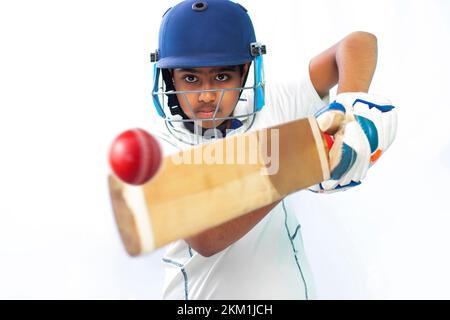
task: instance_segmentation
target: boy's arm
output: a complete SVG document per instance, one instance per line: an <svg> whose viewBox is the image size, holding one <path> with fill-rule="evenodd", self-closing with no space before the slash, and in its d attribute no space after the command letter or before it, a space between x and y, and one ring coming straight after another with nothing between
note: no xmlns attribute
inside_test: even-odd
<svg viewBox="0 0 450 320"><path fill-rule="evenodd" d="M314 87L321 97L325 96L331 88L339 83L338 92L353 91L365 91L367 92L375 70L377 58L377 42L376 37L369 33L361 32L355 32L345 38L332 47L328 49L311 60L310 67L310 76ZM247 233L273 209L280 201L256 210L223 224L186 239L185 240L192 248L203 256L207 257L215 254L223 250L241 238Z"/></svg>
<svg viewBox="0 0 450 320"><path fill-rule="evenodd" d="M208 257L223 250L241 238L247 233L273 209L280 201L255 210L216 227L207 230L195 236L185 239L185 240L192 248L203 256Z"/></svg>
<svg viewBox="0 0 450 320"><path fill-rule="evenodd" d="M366 32L353 32L335 45L311 60L310 65L310 76L313 86L321 97L325 96L334 85L338 84L336 99L330 106L341 108L345 114L346 121L354 120L359 124L359 128L354 130L363 131L369 145L364 148L369 149L368 160L369 168L361 167L356 165L342 176L338 177L332 175L331 179L315 185L308 189L312 191L322 193L330 193L338 191L343 191L361 184L361 180L365 178L368 169L384 154L395 139L397 128L397 116L395 108L389 99L377 95L367 94L375 71L377 60L377 40L375 36ZM350 134L346 144L351 150L356 150L348 144L356 139L357 135ZM323 123L327 123L327 114L322 115ZM360 136L361 148L364 139ZM320 110L315 116L321 116ZM352 151L345 154L350 155Z"/></svg>
<svg viewBox="0 0 450 320"><path fill-rule="evenodd" d="M311 60L309 68L311 80L313 85L320 97L325 96L331 88L338 84L338 89L337 93L346 92L368 92L369 87L375 71L377 60L377 39L373 34L365 32L355 32L350 34L339 42Z"/></svg>

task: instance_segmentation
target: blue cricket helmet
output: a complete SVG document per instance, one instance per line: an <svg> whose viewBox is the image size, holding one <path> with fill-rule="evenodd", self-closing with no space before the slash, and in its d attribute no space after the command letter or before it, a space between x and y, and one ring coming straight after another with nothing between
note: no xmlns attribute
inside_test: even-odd
<svg viewBox="0 0 450 320"><path fill-rule="evenodd" d="M257 42L252 22L245 8L240 5L229 0L210 0L204 1L186 0L169 9L164 16L160 27L159 38L158 60L156 64L157 68L176 68L205 67L246 64L254 59L251 50L251 44Z"/></svg>
<svg viewBox="0 0 450 320"><path fill-rule="evenodd" d="M166 11L163 17L159 32L158 49L151 56L151 60L154 64L153 90L152 95L155 107L159 115L172 127L175 122L196 119L188 119L181 108L175 93L184 94L180 91L175 91L169 69L182 68L192 68L242 65L253 62L253 76L254 86L247 88L235 88L241 91L250 89L255 93L251 110L246 114L241 114L241 119L253 115L262 109L264 105L264 79L262 55L266 53L265 46L257 42L252 22L245 8L239 4L229 0L185 0ZM182 120L169 116L164 110L166 104L173 116L182 116ZM167 104L163 103L167 95ZM160 96L163 100L161 104Z"/></svg>

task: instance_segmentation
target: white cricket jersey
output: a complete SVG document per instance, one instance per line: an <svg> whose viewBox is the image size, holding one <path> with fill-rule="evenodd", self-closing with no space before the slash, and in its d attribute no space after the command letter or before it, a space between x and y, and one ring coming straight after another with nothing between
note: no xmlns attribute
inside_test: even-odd
<svg viewBox="0 0 450 320"><path fill-rule="evenodd" d="M165 269L165 277L163 293L163 299L310 299L314 297L313 282L305 254L301 237L301 227L294 213L283 200L274 208L254 227L243 237L222 251L210 257L203 257L193 249L182 239L169 244L163 258ZM314 114L319 109L328 103L327 98L322 100L316 92L310 80L308 68L304 69L303 76L294 81L276 83L266 82L265 106L255 117L250 131L268 127ZM171 154L191 146L178 140L166 129L156 133L165 155ZM253 99L247 92L245 103L250 110L253 106Z"/></svg>

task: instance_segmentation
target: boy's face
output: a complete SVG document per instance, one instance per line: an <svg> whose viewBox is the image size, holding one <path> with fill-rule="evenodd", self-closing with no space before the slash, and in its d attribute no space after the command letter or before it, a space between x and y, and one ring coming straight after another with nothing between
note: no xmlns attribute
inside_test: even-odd
<svg viewBox="0 0 450 320"><path fill-rule="evenodd" d="M239 88L243 86L243 82L249 66L248 63L241 72L238 66L228 67L211 67L183 69L174 69L173 74L174 86L177 91L202 90L219 90L211 92L201 92L182 94L177 94L177 98L184 113L190 118L204 119L209 118L213 118L214 113L222 93L220 89L235 88ZM218 118L228 117L231 113L238 102L240 90L230 90L224 92L217 112L215 117ZM202 128L212 128L221 124L224 120L219 120L213 121L209 120L201 121ZM188 99L189 106L186 101Z"/></svg>

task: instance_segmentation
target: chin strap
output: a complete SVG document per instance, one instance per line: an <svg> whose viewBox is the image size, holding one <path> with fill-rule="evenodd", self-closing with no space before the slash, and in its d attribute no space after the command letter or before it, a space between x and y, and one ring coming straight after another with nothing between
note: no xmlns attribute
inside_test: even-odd
<svg viewBox="0 0 450 320"><path fill-rule="evenodd" d="M179 105L178 97L174 94L166 94L168 98L168 102L167 104L172 115L179 115L184 119L189 119L182 109ZM161 69L163 79L165 83L167 93L168 92L175 91L175 88L173 84L172 77L171 73L169 69Z"/></svg>

